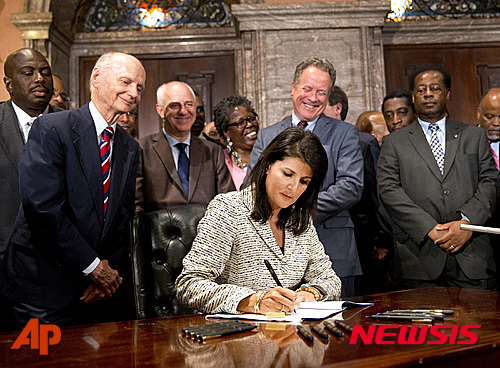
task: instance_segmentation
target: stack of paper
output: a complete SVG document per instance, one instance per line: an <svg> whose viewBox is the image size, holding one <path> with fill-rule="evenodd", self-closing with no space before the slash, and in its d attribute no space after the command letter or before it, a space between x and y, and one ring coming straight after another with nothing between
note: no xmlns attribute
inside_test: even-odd
<svg viewBox="0 0 500 368"><path fill-rule="evenodd" d="M230 314L219 314L207 315L206 318L233 319L239 319L259 321L288 322L293 322L298 323L305 320L318 320L327 318L344 310L352 308L374 305L371 303L356 303L348 301L326 301L324 302L304 302L300 304L300 308L296 312L287 314L282 318L269 318L265 315L259 314L240 314L236 315Z"/></svg>

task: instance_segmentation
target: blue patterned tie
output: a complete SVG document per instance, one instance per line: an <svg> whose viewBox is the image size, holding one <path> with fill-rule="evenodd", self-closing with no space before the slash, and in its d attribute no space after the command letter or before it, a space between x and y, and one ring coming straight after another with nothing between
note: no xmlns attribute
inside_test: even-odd
<svg viewBox="0 0 500 368"><path fill-rule="evenodd" d="M186 144L182 143L178 143L175 145L179 150L178 168L178 172L184 191L186 199L189 193L189 159L186 154L185 150Z"/></svg>
<svg viewBox="0 0 500 368"><path fill-rule="evenodd" d="M112 127L108 126L102 133L102 140L100 146L101 162L103 178L104 198L104 216L106 215L108 199L109 195L110 177L110 144L114 131Z"/></svg>
<svg viewBox="0 0 500 368"><path fill-rule="evenodd" d="M444 153L440 142L437 137L437 131L439 128L437 124L438 123L430 123L429 128L432 132L430 145L431 149L436 161L441 173L442 174L443 174L444 168Z"/></svg>

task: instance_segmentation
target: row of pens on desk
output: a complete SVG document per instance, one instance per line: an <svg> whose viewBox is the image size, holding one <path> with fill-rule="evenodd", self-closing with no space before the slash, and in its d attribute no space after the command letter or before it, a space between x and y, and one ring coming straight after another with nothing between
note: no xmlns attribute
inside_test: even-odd
<svg viewBox="0 0 500 368"><path fill-rule="evenodd" d="M416 323L432 323L436 320L444 320L446 315L451 315L455 312L451 310L435 309L437 310L393 310L368 316L369 319L385 321L400 321ZM324 330L320 325L313 323L309 324L310 330L301 325L297 326L298 332L303 336L306 341L313 341L313 335L311 331L315 333L321 338L328 339L328 334L325 329L331 332L334 336L341 337L345 331L351 335L353 328L340 320L335 320L333 324L328 321L323 321Z"/></svg>
<svg viewBox="0 0 500 368"><path fill-rule="evenodd" d="M393 321L402 321L418 323L432 323L436 320L444 320L446 315L451 315L455 312L452 310L438 309L430 310L417 309L413 310L393 310L380 313L366 317L374 320Z"/></svg>
<svg viewBox="0 0 500 368"><path fill-rule="evenodd" d="M209 324L187 327L182 330L184 334L192 338L203 342L210 339L221 337L253 330L258 326L241 321L236 321L226 321ZM415 323L432 323L436 320L444 320L445 316L454 314L453 310L436 309L432 310L415 309L417 310L392 310L367 316L368 319L387 321L403 321ZM323 339L328 339L329 335L325 329L335 336L340 337L346 332L351 334L354 328L342 321L334 320L332 324L330 321L324 321L322 326L315 323L308 324L309 329L303 325L297 325L297 332L307 341L311 342L314 338L312 332Z"/></svg>
<svg viewBox="0 0 500 368"><path fill-rule="evenodd" d="M306 341L313 341L313 334L310 332L312 331L317 334L320 338L324 339L328 339L328 334L325 330L326 329L332 333L335 336L341 337L344 332L352 333L352 327L341 321L335 320L333 325L330 321L323 321L324 329L318 324L314 323L309 324L310 330L306 327L302 325L298 325L297 328L298 333L302 335Z"/></svg>
<svg viewBox="0 0 500 368"><path fill-rule="evenodd" d="M258 326L241 321L225 321L216 323L187 327L181 330L185 335L201 342L216 338L251 331ZM311 330L302 325L297 326L298 332L308 341L313 341L313 336L310 330L314 331L321 338L327 339L328 335L324 329L319 325L312 322L309 326ZM340 321L335 321L335 325L327 321L323 322L324 327L336 336L342 336L343 334L342 330L351 333L352 331L352 327Z"/></svg>

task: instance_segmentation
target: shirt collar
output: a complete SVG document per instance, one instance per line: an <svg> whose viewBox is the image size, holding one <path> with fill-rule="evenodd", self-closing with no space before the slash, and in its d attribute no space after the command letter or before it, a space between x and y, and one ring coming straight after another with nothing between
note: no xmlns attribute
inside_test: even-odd
<svg viewBox="0 0 500 368"><path fill-rule="evenodd" d="M104 130L108 125L106 121L99 111L98 111L96 107L92 101L90 101L89 106L89 108L95 127L98 140L98 143L100 143L101 137L101 135ZM111 126L116 133L116 124L117 126L116 120ZM113 139L115 135L113 134L112 140Z"/></svg>
<svg viewBox="0 0 500 368"><path fill-rule="evenodd" d="M174 148L177 143L183 143L187 145L188 146L190 146L191 134L190 132L186 140L182 142L180 142L174 137L167 133L165 129L163 127L163 132L170 146Z"/></svg>
<svg viewBox="0 0 500 368"><path fill-rule="evenodd" d="M298 125L302 120L297 117L294 111L292 111L292 125L294 126L298 126ZM319 116L314 119L310 121L308 121L308 126L310 126L315 125L315 124L321 115L321 113Z"/></svg>
<svg viewBox="0 0 500 368"><path fill-rule="evenodd" d="M425 121L419 118L417 118L418 121L421 126L424 130L424 131L428 131L431 123ZM446 117L445 115L443 118L436 122L440 130L445 131Z"/></svg>
<svg viewBox="0 0 500 368"><path fill-rule="evenodd" d="M18 120L21 127L25 126L28 122L32 121L38 117L32 117L19 107L11 100L11 102ZM43 113L41 114L40 115L49 113L48 112L49 106L48 104L47 106Z"/></svg>

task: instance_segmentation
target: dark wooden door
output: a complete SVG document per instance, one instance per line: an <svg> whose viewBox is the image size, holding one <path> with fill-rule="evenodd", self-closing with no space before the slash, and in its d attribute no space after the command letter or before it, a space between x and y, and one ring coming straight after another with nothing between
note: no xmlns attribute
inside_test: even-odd
<svg viewBox="0 0 500 368"><path fill-rule="evenodd" d="M385 56L386 86L388 92L397 89L409 89L409 78L415 69L424 64L439 66L445 69L451 74L452 82L450 100L447 105L450 118L471 124L477 124L477 108L481 97L489 88L500 87L500 47L493 45L450 45L409 45L385 46L384 50Z"/></svg>
<svg viewBox="0 0 500 368"><path fill-rule="evenodd" d="M200 55L142 55L138 57L144 65L147 74L146 87L143 91L142 98L138 108L139 138L156 133L160 130L162 122L156 111L156 90L161 84L175 80L186 82L201 95L205 103L207 123L212 120L213 109L220 100L235 93L235 82L234 57L232 53L216 53ZM98 58L94 57L80 58L80 106L90 100L89 81L92 68Z"/></svg>

